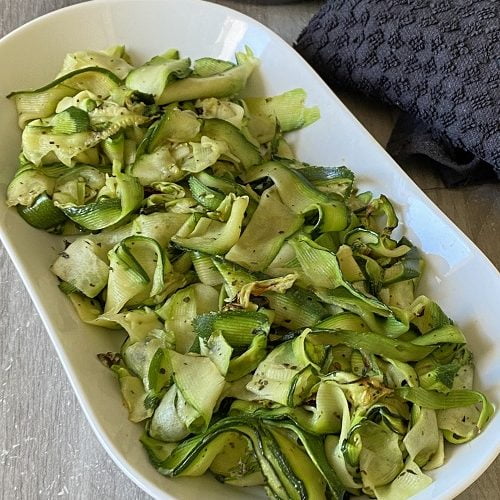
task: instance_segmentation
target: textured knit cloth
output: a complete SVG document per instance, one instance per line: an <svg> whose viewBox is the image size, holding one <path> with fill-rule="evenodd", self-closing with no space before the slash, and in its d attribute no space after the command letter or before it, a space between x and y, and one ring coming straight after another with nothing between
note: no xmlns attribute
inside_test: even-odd
<svg viewBox="0 0 500 500"><path fill-rule="evenodd" d="M369 96L383 100L400 108L403 112L388 145L389 152L399 159L409 155L423 154L431 158L440 166L446 182L452 184L480 179L494 172L500 177L500 0L328 0L297 39L296 48L332 87L354 88Z"/></svg>

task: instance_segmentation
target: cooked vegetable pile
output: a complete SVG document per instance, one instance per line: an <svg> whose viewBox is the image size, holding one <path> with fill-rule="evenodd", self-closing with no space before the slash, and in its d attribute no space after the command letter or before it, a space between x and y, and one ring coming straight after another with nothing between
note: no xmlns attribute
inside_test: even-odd
<svg viewBox="0 0 500 500"><path fill-rule="evenodd" d="M311 166L297 161L282 134L318 120L318 109L304 107L305 93L301 88L273 97L239 97L258 61L249 50L236 55L236 64L205 57L192 62L173 49L134 68L122 46L99 52L69 53L56 80L37 90L12 93L23 132L19 168L8 188L8 201L30 225L63 235L78 234L51 267L83 323L127 331L120 353L101 353L98 358L116 374L131 421L146 423L142 441L153 465L166 476L198 476L209 470L219 481L236 486L263 485L271 499L339 498L363 492L386 500L408 498L432 482L426 472L444 464L444 442L466 443L480 432L494 411L485 396L473 389L474 364L463 333L430 298L416 293L424 264L418 250L406 239L392 236L399 221L388 198L356 190L353 173L346 167Z"/></svg>

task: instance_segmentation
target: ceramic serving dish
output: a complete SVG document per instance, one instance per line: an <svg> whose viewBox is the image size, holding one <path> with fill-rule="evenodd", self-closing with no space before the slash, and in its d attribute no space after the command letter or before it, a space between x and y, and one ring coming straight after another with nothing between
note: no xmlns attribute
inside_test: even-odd
<svg viewBox="0 0 500 500"><path fill-rule="evenodd" d="M404 233L425 252L427 266L421 291L438 301L444 309L465 331L476 359L477 369L476 383L497 405L500 399L500 337L497 317L500 293L499 273L472 242L434 205L366 131L301 57L279 37L256 21L227 8L198 0L97 0L57 11L27 24L0 41L0 96L13 90L40 86L54 78L65 53L87 49L100 49L116 44L126 44L137 64L174 46L193 58L207 56L232 60L234 52L248 45L261 60L260 68L251 78L248 94L271 95L297 87L307 89L310 105L320 105L322 117L319 122L293 135L292 140L299 158L312 164L348 166L357 173L360 186L389 196L396 204ZM31 228L11 209L0 203L0 235L36 306L89 421L104 447L122 470L137 484L155 498L193 499L202 492L204 500L220 499L229 495L233 499L264 497L263 489L236 489L219 484L213 477L169 479L158 474L150 464L138 440L142 428L128 421L115 378L97 361L96 353L120 349L121 335L80 324L71 306L56 287L56 279L48 269L62 247L61 238ZM435 482L415 499L451 499L469 485L488 467L500 450L500 413L497 413L484 432L469 444L448 449L446 464L432 473ZM20 142L14 106L3 97L0 101L0 148L3 164L0 173L0 190L3 194L15 169Z"/></svg>

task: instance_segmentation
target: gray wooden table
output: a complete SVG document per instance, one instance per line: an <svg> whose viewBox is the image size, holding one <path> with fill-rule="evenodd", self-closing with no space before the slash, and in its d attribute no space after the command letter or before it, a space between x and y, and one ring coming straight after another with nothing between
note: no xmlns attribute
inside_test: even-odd
<svg viewBox="0 0 500 500"><path fill-rule="evenodd" d="M24 287L4 249L0 247L0 500L58 499L63 498L90 500L112 499L129 500L147 499L147 495L132 483L113 463L96 439L79 406L48 337ZM494 184L448 190L426 164L404 165L408 172L433 201L480 247L496 266L500 268L500 185ZM313 0L292 5L254 5L250 2L218 0L223 4L246 13L267 25L291 43L322 2ZM33 18L62 7L79 2L75 0L0 0L0 37ZM384 145L387 140L394 121L394 112L382 106L345 94L343 99L374 136ZM458 498L487 500L500 499L500 461L498 458L487 472Z"/></svg>

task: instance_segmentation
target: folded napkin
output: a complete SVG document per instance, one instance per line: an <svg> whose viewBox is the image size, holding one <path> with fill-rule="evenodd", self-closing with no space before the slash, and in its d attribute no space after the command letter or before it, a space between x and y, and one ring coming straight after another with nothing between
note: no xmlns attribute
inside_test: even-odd
<svg viewBox="0 0 500 500"><path fill-rule="evenodd" d="M453 184L486 178L494 172L500 179L500 0L328 0L297 39L295 47L331 86L357 89L365 94L399 107L403 112L388 145L389 152L399 159L416 154L430 156L441 168L446 183Z"/></svg>

